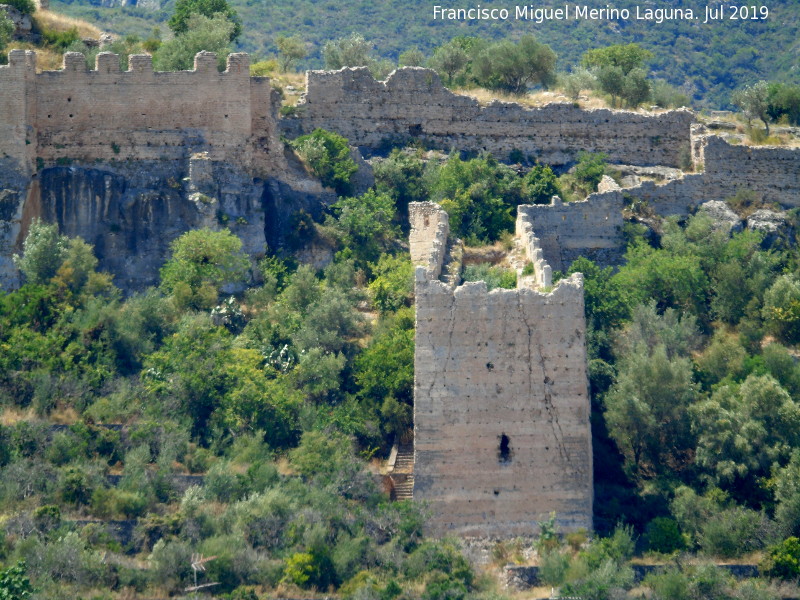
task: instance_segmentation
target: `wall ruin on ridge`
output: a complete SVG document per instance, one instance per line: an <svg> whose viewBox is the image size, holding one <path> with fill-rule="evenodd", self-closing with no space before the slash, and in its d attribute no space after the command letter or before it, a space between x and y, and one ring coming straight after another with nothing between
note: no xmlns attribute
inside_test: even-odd
<svg viewBox="0 0 800 600"><path fill-rule="evenodd" d="M430 226L439 207L429 203L410 204L411 229L418 232L410 244L417 265L415 290L416 316L414 436L415 444L414 499L427 502L433 514L428 526L434 534L501 538L536 534L537 524L555 510L560 528L592 528L592 460L582 275L576 274L560 282L552 291L524 288L488 291L484 282L468 283L454 288L438 280L429 265L437 259L425 256L417 247L426 230L432 237L438 228ZM521 218L523 245L536 254L536 245L530 225ZM538 283L547 279L544 271L535 274ZM436 247L429 236L428 248Z"/></svg>
<svg viewBox="0 0 800 600"><path fill-rule="evenodd" d="M434 71L417 67L406 67L393 72L385 82L376 81L365 66L332 71L308 71L306 93L297 106L297 118L283 121L286 132L296 135L308 133L319 127L340 133L356 145L375 149L384 148L389 143L406 142L416 139L444 150L487 151L504 161L515 148L545 164L560 165L575 162L578 151L605 152L611 162L638 165L679 166L681 155L689 152L689 133L694 117L692 111L680 110L648 115L639 113L601 109L584 110L569 104L551 104L541 108L527 109L518 104L496 101L483 108L474 98L455 94L446 89Z"/></svg>

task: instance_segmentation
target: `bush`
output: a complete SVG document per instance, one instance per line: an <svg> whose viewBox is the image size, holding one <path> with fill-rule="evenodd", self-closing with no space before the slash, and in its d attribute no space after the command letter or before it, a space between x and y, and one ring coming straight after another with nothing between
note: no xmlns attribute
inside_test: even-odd
<svg viewBox="0 0 800 600"><path fill-rule="evenodd" d="M466 266L463 273L463 279L465 282L472 281L485 281L489 291L496 288L509 289L516 289L517 279L516 271L499 267L492 266L486 263Z"/></svg>
<svg viewBox="0 0 800 600"><path fill-rule="evenodd" d="M685 542L675 519L667 517L657 517L650 522L647 526L645 536L649 550L664 553L671 553L685 548Z"/></svg>
<svg viewBox="0 0 800 600"><path fill-rule="evenodd" d="M556 550L542 553L539 563L539 578L544 585L558 587L564 583L570 563L570 558L568 554Z"/></svg>
<svg viewBox="0 0 800 600"><path fill-rule="evenodd" d="M796 537L790 537L769 548L766 557L760 566L760 570L767 576L790 580L796 580L800 575L800 540Z"/></svg>
<svg viewBox="0 0 800 600"><path fill-rule="evenodd" d="M3 3L11 6L15 8L25 15L30 15L34 13L36 9L35 1L31 0L4 0Z"/></svg>
<svg viewBox="0 0 800 600"><path fill-rule="evenodd" d="M763 543L760 537L764 518L760 513L740 507L727 509L711 517L703 527L700 539L701 548L710 555L722 558L733 558L763 547Z"/></svg>
<svg viewBox="0 0 800 600"><path fill-rule="evenodd" d="M299 137L290 144L316 176L320 178L323 185L333 188L339 195L345 195L351 191L351 179L358 169L350 154L350 149L347 139L335 133L321 129L316 129L310 134Z"/></svg>

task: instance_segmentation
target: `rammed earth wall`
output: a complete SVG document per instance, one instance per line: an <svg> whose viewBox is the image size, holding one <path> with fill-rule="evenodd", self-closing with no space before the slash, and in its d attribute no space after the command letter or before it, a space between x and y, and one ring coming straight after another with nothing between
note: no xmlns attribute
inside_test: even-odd
<svg viewBox="0 0 800 600"><path fill-rule="evenodd" d="M543 163L559 165L575 162L578 151L605 152L611 162L637 165L657 165L678 166L682 156L688 156L690 126L694 119L692 111L680 110L651 115L623 111L579 109L570 104L554 104L530 110L517 104L496 101L483 108L474 98L455 94L446 89L434 71L422 68L404 68L396 71L384 82L376 81L365 67L329 71L308 71L307 76L307 91L297 108L297 118L286 121L286 131L293 134L307 133L319 127L337 132L359 146L377 149L389 144L416 139L445 150L487 151L502 159L507 159L513 150L519 150Z"/></svg>

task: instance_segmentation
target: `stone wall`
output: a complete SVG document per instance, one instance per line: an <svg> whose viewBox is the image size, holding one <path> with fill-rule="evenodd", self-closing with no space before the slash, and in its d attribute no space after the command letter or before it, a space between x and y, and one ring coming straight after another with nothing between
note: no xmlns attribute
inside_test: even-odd
<svg viewBox="0 0 800 600"><path fill-rule="evenodd" d="M431 202L411 202L409 206L409 218L411 227L409 242L412 264L425 267L427 279L437 279L440 275L446 252L449 232L449 215L436 204Z"/></svg>
<svg viewBox="0 0 800 600"><path fill-rule="evenodd" d="M516 230L527 257L535 263L535 280L530 287L522 277L519 289L487 291L484 281L455 287L436 279L446 251L447 214L434 203L410 204L412 262L416 265L416 320L414 430L414 499L428 502L433 515L429 523L432 534L498 538L536 534L536 523L556 511L561 529L592 527L592 460L582 275L576 274L562 281L550 292L550 271L526 212L519 213Z"/></svg>
<svg viewBox="0 0 800 600"><path fill-rule="evenodd" d="M766 202L776 202L787 207L800 207L800 148L772 147L768 146L756 147L729 144L720 137L711 135L702 137L700 144L700 152L696 160L702 161L704 169L704 192L707 200L720 200L734 195L741 190L753 190Z"/></svg>
<svg viewBox="0 0 800 600"><path fill-rule="evenodd" d="M590 195L585 201L566 203L555 197L550 205L522 205L518 207L518 224L521 218L535 232L544 258L554 270L565 270L578 256L586 256L601 264L613 264L618 263L624 250L623 246L622 229L623 220L621 212L624 202L623 191L613 191Z"/></svg>
<svg viewBox="0 0 800 600"><path fill-rule="evenodd" d="M77 53L65 53L63 70L35 73L35 53L22 51L11 51L8 66L0 68L0 155L36 157L44 161L86 161L163 160L186 159L195 152L206 151L212 160L234 160L238 163L273 168L282 166L282 148L278 141L274 102L268 78L250 78L247 54L229 54L226 72L218 72L216 55L204 52L197 55L193 72L154 72L150 55L134 55L129 58L129 71L120 71L118 55L100 52L96 60L96 70L87 71L84 55Z"/></svg>
<svg viewBox="0 0 800 600"><path fill-rule="evenodd" d="M606 152L611 162L638 165L657 165L678 166L682 155L689 152L690 126L694 119L692 111L682 110L650 115L623 111L579 109L570 104L552 104L538 109L527 109L517 104L496 101L483 108L474 98L454 94L445 88L434 71L416 67L398 69L384 82L376 81L365 67L329 71L308 71L307 76L307 92L298 105L297 118L284 121L285 131L292 136L307 133L318 127L335 131L359 146L377 149L393 143L418 139L443 150L488 151L502 159L508 158L511 151L518 149L546 164L561 165L574 162L579 151Z"/></svg>
<svg viewBox="0 0 800 600"><path fill-rule="evenodd" d="M579 273L561 281L550 294L527 289L487 291L485 282L468 283L455 288L425 277L424 268L418 266L416 290L415 401L415 470L414 499L427 502L433 515L428 524L433 534L501 538L536 534L536 523L556 510L559 527L565 530L592 527L592 456L586 364L583 280Z"/></svg>

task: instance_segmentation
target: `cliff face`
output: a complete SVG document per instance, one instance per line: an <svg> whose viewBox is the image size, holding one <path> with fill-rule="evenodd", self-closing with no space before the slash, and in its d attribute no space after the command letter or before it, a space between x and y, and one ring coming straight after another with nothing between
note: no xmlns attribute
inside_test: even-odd
<svg viewBox="0 0 800 600"><path fill-rule="evenodd" d="M218 73L214 54L198 53L193 72L153 73L150 56L130 56L130 71L120 71L117 55L100 53L95 70L87 71L83 54L66 53L63 71L35 73L36 58L33 52L11 51L8 66L0 67L0 288L12 288L21 283L11 257L20 250L31 221L36 218L58 224L62 234L81 237L94 246L102 268L114 274L116 284L128 292L157 283L159 270L169 255L170 243L188 229L227 227L243 240L243 250L255 258L281 245L293 213L301 209L316 215L334 196L307 175L300 165L287 160L277 133L278 98L266 78L250 77L248 56L231 54L226 72Z"/></svg>

